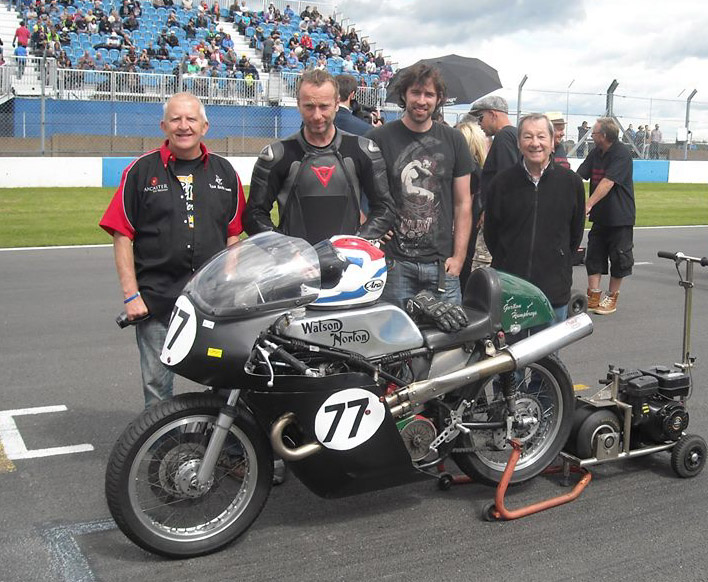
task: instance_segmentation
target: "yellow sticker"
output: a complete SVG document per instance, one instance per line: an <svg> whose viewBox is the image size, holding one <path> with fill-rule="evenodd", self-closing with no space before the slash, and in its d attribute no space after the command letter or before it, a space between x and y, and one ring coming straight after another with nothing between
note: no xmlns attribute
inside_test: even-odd
<svg viewBox="0 0 708 582"><path fill-rule="evenodd" d="M222 357L223 350L218 348L214 348L210 347L207 351L207 356L211 357L220 358Z"/></svg>

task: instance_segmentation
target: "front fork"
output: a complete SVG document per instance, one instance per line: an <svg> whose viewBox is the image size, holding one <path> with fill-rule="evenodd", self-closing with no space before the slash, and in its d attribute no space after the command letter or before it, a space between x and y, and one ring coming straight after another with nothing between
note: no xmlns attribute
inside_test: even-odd
<svg viewBox="0 0 708 582"><path fill-rule="evenodd" d="M195 486L199 489L202 490L208 487L212 481L214 470L224 445L227 436L233 423L237 413L236 406L240 393L240 389L231 389L225 406L221 408L203 458L197 473Z"/></svg>

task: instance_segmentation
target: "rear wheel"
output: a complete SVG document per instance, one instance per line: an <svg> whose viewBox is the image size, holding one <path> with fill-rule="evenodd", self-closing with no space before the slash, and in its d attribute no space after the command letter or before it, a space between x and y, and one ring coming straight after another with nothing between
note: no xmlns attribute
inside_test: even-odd
<svg viewBox="0 0 708 582"><path fill-rule="evenodd" d="M212 479L202 490L195 487L195 479L224 401L214 394L186 394L163 402L145 411L125 430L112 451L106 473L106 497L110 511L119 528L134 542L146 550L169 557L186 558L210 553L221 548L242 534L258 516L266 501L272 485L273 465L272 453L266 437L249 411L239 409L218 458Z"/></svg>
<svg viewBox="0 0 708 582"><path fill-rule="evenodd" d="M578 430L576 444L577 456L582 459L590 458L594 457L600 439L603 439L603 446L607 446L609 450L613 446L617 446L616 442L609 443L603 436L615 441L614 437L608 436L613 434L620 435L621 433L620 422L617 416L612 410L596 410L583 421Z"/></svg>
<svg viewBox="0 0 708 582"><path fill-rule="evenodd" d="M528 366L522 371L513 374L517 392L516 405L519 415L511 436L521 441L522 452L511 479L512 484L525 481L537 475L555 460L565 443L571 430L574 407L574 398L572 382L565 367L557 357L550 356ZM506 440L506 428L480 430L474 429L468 434L459 436L452 456L462 471L475 480L492 485L499 483L511 453L511 446ZM507 409L500 386L499 377L494 377L482 384L471 407L463 415L463 422L482 422L505 421L507 414Z"/></svg>

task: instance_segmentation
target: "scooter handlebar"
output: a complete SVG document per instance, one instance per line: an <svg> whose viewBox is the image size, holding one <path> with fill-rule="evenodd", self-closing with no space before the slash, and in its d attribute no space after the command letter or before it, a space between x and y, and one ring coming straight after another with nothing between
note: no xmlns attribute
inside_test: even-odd
<svg viewBox="0 0 708 582"><path fill-rule="evenodd" d="M663 258L675 261L679 261L684 260L686 261L698 263L702 266L708 266L708 257L704 257L700 258L696 257L692 257L685 255L681 252L658 251L657 255L659 258Z"/></svg>

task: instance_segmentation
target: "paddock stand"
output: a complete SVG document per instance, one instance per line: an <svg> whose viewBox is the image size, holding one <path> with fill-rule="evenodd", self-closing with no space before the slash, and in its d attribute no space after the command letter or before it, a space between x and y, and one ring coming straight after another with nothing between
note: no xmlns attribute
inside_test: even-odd
<svg viewBox="0 0 708 582"><path fill-rule="evenodd" d="M593 475L586 469L572 464L564 455L562 465L548 467L543 474L563 473L563 485L569 486L571 473L581 473L581 478L573 488L571 492L513 510L507 509L505 505L505 496L517 463L521 455L521 442L515 439L511 441L512 451L509 459L496 490L495 501L484 506L482 516L488 521L514 520L523 517L565 504L578 498L581 493L591 481ZM454 484L472 483L472 479L465 475L455 476L443 472L438 479L438 487L443 490L447 490Z"/></svg>

